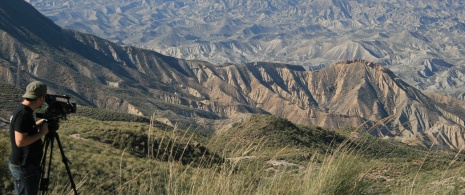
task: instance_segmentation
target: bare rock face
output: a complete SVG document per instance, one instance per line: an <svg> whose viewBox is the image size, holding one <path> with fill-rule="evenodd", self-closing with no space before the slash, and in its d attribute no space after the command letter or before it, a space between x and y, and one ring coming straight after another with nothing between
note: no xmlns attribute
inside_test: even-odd
<svg viewBox="0 0 465 195"><path fill-rule="evenodd" d="M333 65L320 71L308 71L296 69L291 66L277 65L263 63L243 65L233 65L212 69L205 68L196 74L197 78L204 81L199 83L208 88L213 88L207 96L214 97L216 102L222 102L225 106L229 102L239 104L247 104L261 109L269 113L283 117L300 124L315 125L335 129L347 126L353 126L357 127L364 124L361 128L367 130L373 127L375 123L385 121L379 128L371 129L371 133L381 137L396 137L405 142L430 146L431 144L446 145L453 148L461 146L463 142L464 118L438 99L433 99L407 84L386 68L366 61L349 61ZM229 84L217 88L211 83L220 83L225 81ZM232 113L221 113L227 116ZM217 95L219 90L221 95Z"/></svg>

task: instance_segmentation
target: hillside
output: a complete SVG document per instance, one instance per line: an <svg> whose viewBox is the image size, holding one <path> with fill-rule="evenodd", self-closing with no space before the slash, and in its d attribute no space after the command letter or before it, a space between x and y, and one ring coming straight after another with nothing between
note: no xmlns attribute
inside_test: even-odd
<svg viewBox="0 0 465 195"><path fill-rule="evenodd" d="M2 99L2 103L0 105L0 118L7 119L11 114L16 106L21 102L22 98L22 96L24 93L23 91L11 85L4 82L5 81L0 81L0 98Z"/></svg>
<svg viewBox="0 0 465 195"><path fill-rule="evenodd" d="M318 181L327 186L324 190L338 189L342 192L351 192L355 189L366 194L382 194L399 193L407 188L419 193L435 191L454 193L463 188L450 188L454 186L463 186L463 181L459 179L462 173L464 154L451 152L417 149L402 143L378 139L363 133L349 139L344 134L356 131L352 129L337 133L317 127L298 126L285 119L269 115L254 115L234 128L215 136L206 136L179 129L154 127L146 123L119 121L102 121L70 114L69 120L60 122L59 134L76 183L80 194L95 193L99 194L120 193L124 194L145 193L170 194L194 192L198 194L227 192L233 194L275 192L299 194L307 194L316 190L323 190L311 183ZM51 194L61 194L70 190L64 166L59 155L54 155L54 168L51 174ZM0 192L5 195L12 190L12 184L6 168L3 164L0 168ZM5 162L8 152L6 132L0 130L0 160ZM345 182L344 187L331 183L336 177L338 182ZM305 182L314 187L304 188L299 182ZM353 183L354 177L359 178L362 186ZM229 181L232 185L214 186Z"/></svg>
<svg viewBox="0 0 465 195"><path fill-rule="evenodd" d="M396 138L410 144L443 148L460 148L465 144L463 107L451 107L444 103L445 98L431 98L402 80L390 70L377 64L361 60L343 61L317 71L307 71L301 66L264 62L215 65L202 61L178 59L140 48L119 45L89 34L60 28L24 1L0 1L0 33L2 33L0 52L1 59L0 68L1 80L23 90L31 80L41 80L49 86L50 93L70 95L80 105L100 108L144 116L152 116L157 120L167 125L200 130L206 134L212 134L223 126L233 126L251 114L270 114L285 118L297 124L319 126L333 130L348 126L357 127L364 124L364 130L368 130L376 123L388 117L392 120L383 127L370 132L375 136Z"/></svg>
<svg viewBox="0 0 465 195"><path fill-rule="evenodd" d="M237 143L243 146L248 146L252 144L261 144L261 147L269 149L294 148L310 148L314 150L318 150L324 153L331 144L336 145L341 144L345 138L334 132L327 131L317 127L313 128L303 128L297 126L288 120L271 115L253 115L235 127L222 132L217 133L218 143L215 143L214 147L225 148L231 143L228 142Z"/></svg>

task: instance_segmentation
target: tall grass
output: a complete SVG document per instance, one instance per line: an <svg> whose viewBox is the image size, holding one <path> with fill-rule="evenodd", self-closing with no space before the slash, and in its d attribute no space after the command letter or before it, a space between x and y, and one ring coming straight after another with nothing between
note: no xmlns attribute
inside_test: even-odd
<svg viewBox="0 0 465 195"><path fill-rule="evenodd" d="M367 177L373 171L376 166L380 167L384 166L382 161L368 159L363 156L363 148L370 147L374 143L366 141L368 134L362 134L356 145L349 139L325 154L314 154L303 168L295 168L283 166L277 167L269 165L267 161L276 158L276 156L260 156L260 151L266 140L255 140L255 143L235 149L233 152L222 152L225 158L230 160L221 164L213 164L207 168L203 166L184 166L180 162L172 160L168 161L167 177L164 194L254 194L260 195L279 194L378 194L373 184L374 182ZM438 188L431 188L431 184L451 180L454 176L445 177L446 172L455 161L456 157L448 167L443 173L441 178L429 178L426 171L426 177L422 169L425 160L424 160L406 183L395 186L390 186L379 192L399 194L452 194L462 192L463 187L438 185ZM248 154L255 154L254 159ZM203 162L209 164L208 159ZM355 128L355 132L360 130Z"/></svg>
<svg viewBox="0 0 465 195"><path fill-rule="evenodd" d="M147 165L148 169L136 176L142 178L150 178L154 174L162 174L166 177L165 183L158 186L164 186L161 194L171 194L175 195L182 194L254 194L260 195L279 194L362 194L368 187L363 179L367 171L367 160L353 150L347 142L324 155L315 154L308 163L300 168L283 166L278 167L270 165L266 161L276 158L279 154L264 157L262 151L266 141L261 139L253 142L248 145L237 147L236 143L225 144L237 148L231 152L219 151L227 161L219 164L213 162L208 158L203 158L198 165L184 165L174 158L168 158L166 173L155 173L151 170L159 162L152 160ZM134 177L138 182L121 184L118 190L118 194L127 194L140 186L139 182L153 183L151 179L142 181ZM157 189L157 185L142 185L151 187L139 192L139 194L153 194ZM158 148L158 152L162 151L170 153L170 156L174 156L172 148ZM148 134L149 144L152 139L151 135L154 130L149 128ZM152 159L154 151L149 149L148 159ZM318 156L322 156L322 159L314 160ZM178 139L190 139L183 136ZM215 142L214 137L210 141Z"/></svg>
<svg viewBox="0 0 465 195"><path fill-rule="evenodd" d="M161 131L152 125L146 129L148 150L145 157L134 156L126 149L116 149L107 144L86 140L64 138L68 158L75 159L80 158L87 162L79 162L71 164L71 168L79 166L86 171L72 170L79 175L75 179L80 194L165 194L172 195L217 194L231 195L236 194L266 195L297 194L451 194L465 194L464 163L461 149L450 160L435 156L442 154L429 150L425 151L426 155L406 153L407 157L385 156L366 156L373 149L381 148L377 143L381 139L372 139L369 134L361 132L359 128L352 131L356 136L350 137L340 144L332 146L325 152L315 150L312 156L296 165L271 165L270 160L280 161L282 153L298 150L294 148L277 149L275 154L271 154L266 139L256 138L244 145L237 142L221 143L225 147L212 152L220 154L225 161L218 162L208 155L203 155L198 162L185 164L182 160L188 145L192 143L192 135L176 128L172 131ZM53 177L54 187L48 194L73 194L69 187L66 187L68 178L65 173L60 173ZM225 140L212 137L206 145L214 145ZM174 144L167 143L183 143L184 151L175 148ZM57 162L56 172L64 172L61 163ZM159 156L167 156L166 161L161 161ZM101 167L113 167L105 172ZM0 154L5 153L4 149L0 146ZM72 148L79 148L80 154ZM99 150L95 154L91 150ZM384 148L383 152L390 148ZM0 170L6 169L0 166Z"/></svg>

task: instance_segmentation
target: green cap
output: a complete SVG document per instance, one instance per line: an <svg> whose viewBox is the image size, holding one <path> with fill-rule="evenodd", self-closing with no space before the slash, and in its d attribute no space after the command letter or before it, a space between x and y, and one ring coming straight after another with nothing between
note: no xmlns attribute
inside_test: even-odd
<svg viewBox="0 0 465 195"><path fill-rule="evenodd" d="M30 99L37 99L42 96L46 95L47 91L47 87L44 83L37 81L35 81L31 83L26 87L26 91L25 94L21 97L25 98Z"/></svg>

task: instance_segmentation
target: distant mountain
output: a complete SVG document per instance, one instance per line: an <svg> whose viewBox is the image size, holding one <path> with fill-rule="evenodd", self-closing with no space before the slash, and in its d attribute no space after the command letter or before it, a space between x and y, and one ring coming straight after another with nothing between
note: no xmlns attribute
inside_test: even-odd
<svg viewBox="0 0 465 195"><path fill-rule="evenodd" d="M464 75L464 54L465 39L462 35L465 30L465 2L458 0L437 1L431 0L379 0L375 1L345 0L293 0L289 1L267 0L262 1L242 0L223 0L219 1L187 0L183 1L169 0L160 1L150 0L91 1L79 0L27 0L34 6L62 27L89 33L115 42L154 50L166 55L187 59L204 60L215 64L232 63L247 63L257 61L263 61L295 64L304 66L308 69L327 66L342 60L362 59L386 66L408 83L426 92L435 92L461 99L465 96ZM431 70L431 66L440 68Z"/></svg>
<svg viewBox="0 0 465 195"><path fill-rule="evenodd" d="M297 124L312 125L335 129L347 126L358 127L380 137L393 137L412 144L453 148L461 148L465 143L464 133L465 107L462 102L438 95L427 95L408 84L385 67L364 60L343 61L317 71L307 71L301 66L276 63L259 62L240 64L224 64L220 66L197 60L186 60L165 56L156 52L128 46L121 46L93 35L62 29L42 15L26 2L15 0L0 1L0 77L2 81L24 89L28 82L35 80L41 80L50 86L50 93L67 94L81 105L88 105L135 114L150 116L166 124L191 126L200 130L213 130L240 122L250 113L271 114L285 118ZM449 64L439 60L426 63L425 67L435 69L448 68ZM387 117L392 118L380 126L376 124Z"/></svg>

